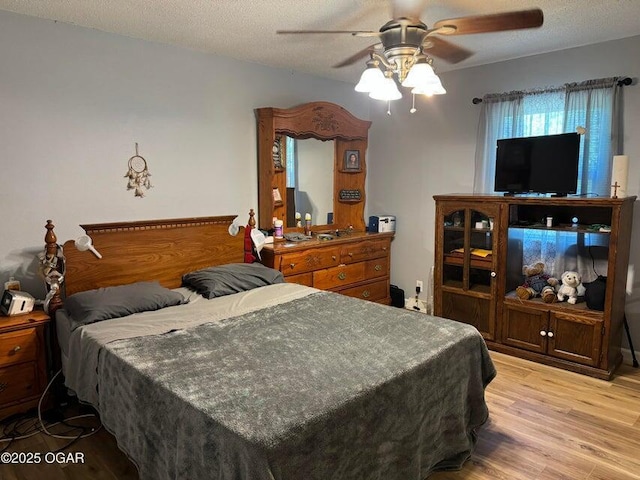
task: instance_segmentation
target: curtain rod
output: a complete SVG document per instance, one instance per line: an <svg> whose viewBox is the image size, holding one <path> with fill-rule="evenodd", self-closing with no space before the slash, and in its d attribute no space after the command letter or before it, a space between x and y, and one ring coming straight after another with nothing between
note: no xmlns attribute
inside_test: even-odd
<svg viewBox="0 0 640 480"><path fill-rule="evenodd" d="M618 79L617 85L621 87L631 85L633 81L630 77L625 77L619 80ZM478 97L474 97L471 102L475 105L479 104L483 102L483 99Z"/></svg>

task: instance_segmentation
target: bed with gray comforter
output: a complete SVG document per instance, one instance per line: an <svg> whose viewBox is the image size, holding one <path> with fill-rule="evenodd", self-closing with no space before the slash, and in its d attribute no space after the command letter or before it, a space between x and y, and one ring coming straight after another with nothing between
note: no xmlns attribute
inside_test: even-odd
<svg viewBox="0 0 640 480"><path fill-rule="evenodd" d="M149 334L105 335L99 333L100 324L80 328L72 334L70 362L95 362L95 369L87 379L67 371L68 385L81 392L96 392L94 397L82 399L95 405L106 428L114 434L120 446L136 464L142 479L317 480L423 480L434 470L459 468L474 449L477 429L489 418L483 390L496 374L483 339L474 328L460 323L291 284L264 286L277 301L259 301L249 308L227 298L227 310L235 313L212 319L198 313L199 322L182 321L177 313L189 305L166 308L163 315L175 318L159 329L143 328ZM197 309L214 308L216 300L199 299ZM145 317L132 314L131 329L139 328Z"/></svg>

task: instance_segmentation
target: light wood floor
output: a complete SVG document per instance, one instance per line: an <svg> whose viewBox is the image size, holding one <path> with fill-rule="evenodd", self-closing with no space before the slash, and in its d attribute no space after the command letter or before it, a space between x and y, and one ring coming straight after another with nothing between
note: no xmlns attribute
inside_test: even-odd
<svg viewBox="0 0 640 480"><path fill-rule="evenodd" d="M491 417L481 431L477 449L461 471L434 473L428 480L640 480L640 370L623 365L611 382L603 381L491 352L499 376L488 386L486 395ZM0 465L0 478L4 480L113 479L137 480L137 474L134 466L118 449L112 436L102 430L96 435L79 441L65 451L84 453L87 462L82 465L46 465L14 466ZM40 434L33 437L13 443L9 451L51 452L63 446L68 442Z"/></svg>

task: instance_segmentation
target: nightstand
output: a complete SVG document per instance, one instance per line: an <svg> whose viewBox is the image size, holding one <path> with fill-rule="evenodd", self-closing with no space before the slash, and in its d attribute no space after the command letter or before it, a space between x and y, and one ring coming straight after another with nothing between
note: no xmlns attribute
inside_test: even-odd
<svg viewBox="0 0 640 480"><path fill-rule="evenodd" d="M49 316L41 310L35 310L31 313L8 317L0 315L0 420L16 413L24 412L36 406L47 384L47 370L45 330L50 320Z"/></svg>

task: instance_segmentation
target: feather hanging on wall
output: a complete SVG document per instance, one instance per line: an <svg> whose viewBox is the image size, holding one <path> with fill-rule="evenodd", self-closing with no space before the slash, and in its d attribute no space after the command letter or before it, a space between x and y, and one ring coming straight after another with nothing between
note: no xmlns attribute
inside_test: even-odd
<svg viewBox="0 0 640 480"><path fill-rule="evenodd" d="M128 170L124 177L128 179L127 190L135 190L135 197L144 197L144 189L150 189L152 186L149 178L151 175L148 169L147 162L138 152L138 144L136 141L135 146L135 155L130 158L128 162Z"/></svg>

